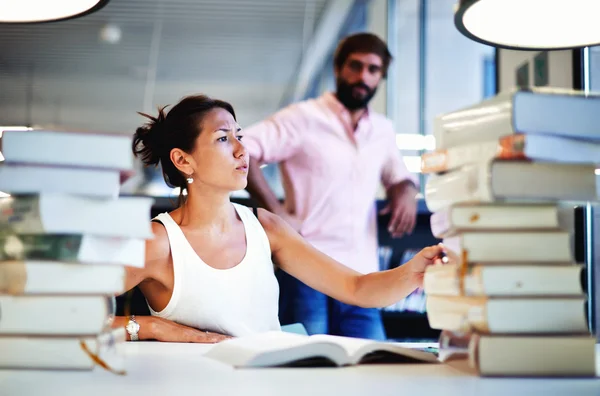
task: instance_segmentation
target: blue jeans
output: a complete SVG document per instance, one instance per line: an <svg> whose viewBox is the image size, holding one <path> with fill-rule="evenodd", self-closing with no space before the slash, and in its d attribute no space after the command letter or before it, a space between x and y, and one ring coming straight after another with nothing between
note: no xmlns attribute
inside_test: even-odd
<svg viewBox="0 0 600 396"><path fill-rule="evenodd" d="M278 270L276 274L280 288L279 311L279 318L282 325L297 323L302 323L309 334L327 334L381 340L386 340L385 332L379 310L374 308L363 308L342 303L311 288L282 270Z"/></svg>

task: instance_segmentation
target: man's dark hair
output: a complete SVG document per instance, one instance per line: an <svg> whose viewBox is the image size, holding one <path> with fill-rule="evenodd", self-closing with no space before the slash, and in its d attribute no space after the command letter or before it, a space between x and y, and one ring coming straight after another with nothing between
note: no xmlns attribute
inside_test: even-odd
<svg viewBox="0 0 600 396"><path fill-rule="evenodd" d="M339 43L334 55L334 65L336 70L340 70L350 55L354 53L372 53L378 55L382 60L382 75L387 77L387 70L393 58L385 42L375 35L370 33L358 33L346 37Z"/></svg>

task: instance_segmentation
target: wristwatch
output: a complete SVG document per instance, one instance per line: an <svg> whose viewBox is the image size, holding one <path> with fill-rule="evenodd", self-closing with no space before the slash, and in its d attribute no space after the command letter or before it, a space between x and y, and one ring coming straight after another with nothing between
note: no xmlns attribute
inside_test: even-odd
<svg viewBox="0 0 600 396"><path fill-rule="evenodd" d="M138 341L139 339L138 334L140 327L139 323L135 320L135 316L131 315L127 324L125 328L130 337L131 342L132 341Z"/></svg>

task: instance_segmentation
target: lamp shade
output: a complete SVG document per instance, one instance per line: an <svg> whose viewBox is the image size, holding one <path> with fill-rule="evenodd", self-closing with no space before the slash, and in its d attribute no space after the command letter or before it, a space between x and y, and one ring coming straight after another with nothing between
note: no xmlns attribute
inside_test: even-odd
<svg viewBox="0 0 600 396"><path fill-rule="evenodd" d="M521 50L548 50L576 48L596 45L600 44L600 29L597 24L600 13L600 0L460 0L456 6L454 19L457 29L470 39L489 45L501 48Z"/></svg>
<svg viewBox="0 0 600 396"><path fill-rule="evenodd" d="M106 5L109 0L0 0L0 23L34 23L58 21L82 16L97 11Z"/></svg>

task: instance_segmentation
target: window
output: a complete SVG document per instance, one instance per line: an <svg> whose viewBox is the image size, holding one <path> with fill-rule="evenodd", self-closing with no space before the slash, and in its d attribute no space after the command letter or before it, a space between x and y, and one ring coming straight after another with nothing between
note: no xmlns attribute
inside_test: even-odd
<svg viewBox="0 0 600 396"><path fill-rule="evenodd" d="M394 122L399 135L397 139L398 146L405 157L407 165L413 172L418 172L420 163L418 156L425 150L434 148L434 140L430 136L433 132L432 127L435 116L471 105L495 94L495 48L477 43L465 37L455 28L453 20L455 0L392 0L388 2L390 14L389 40L394 58L393 69L388 84L388 101L389 115Z"/></svg>

